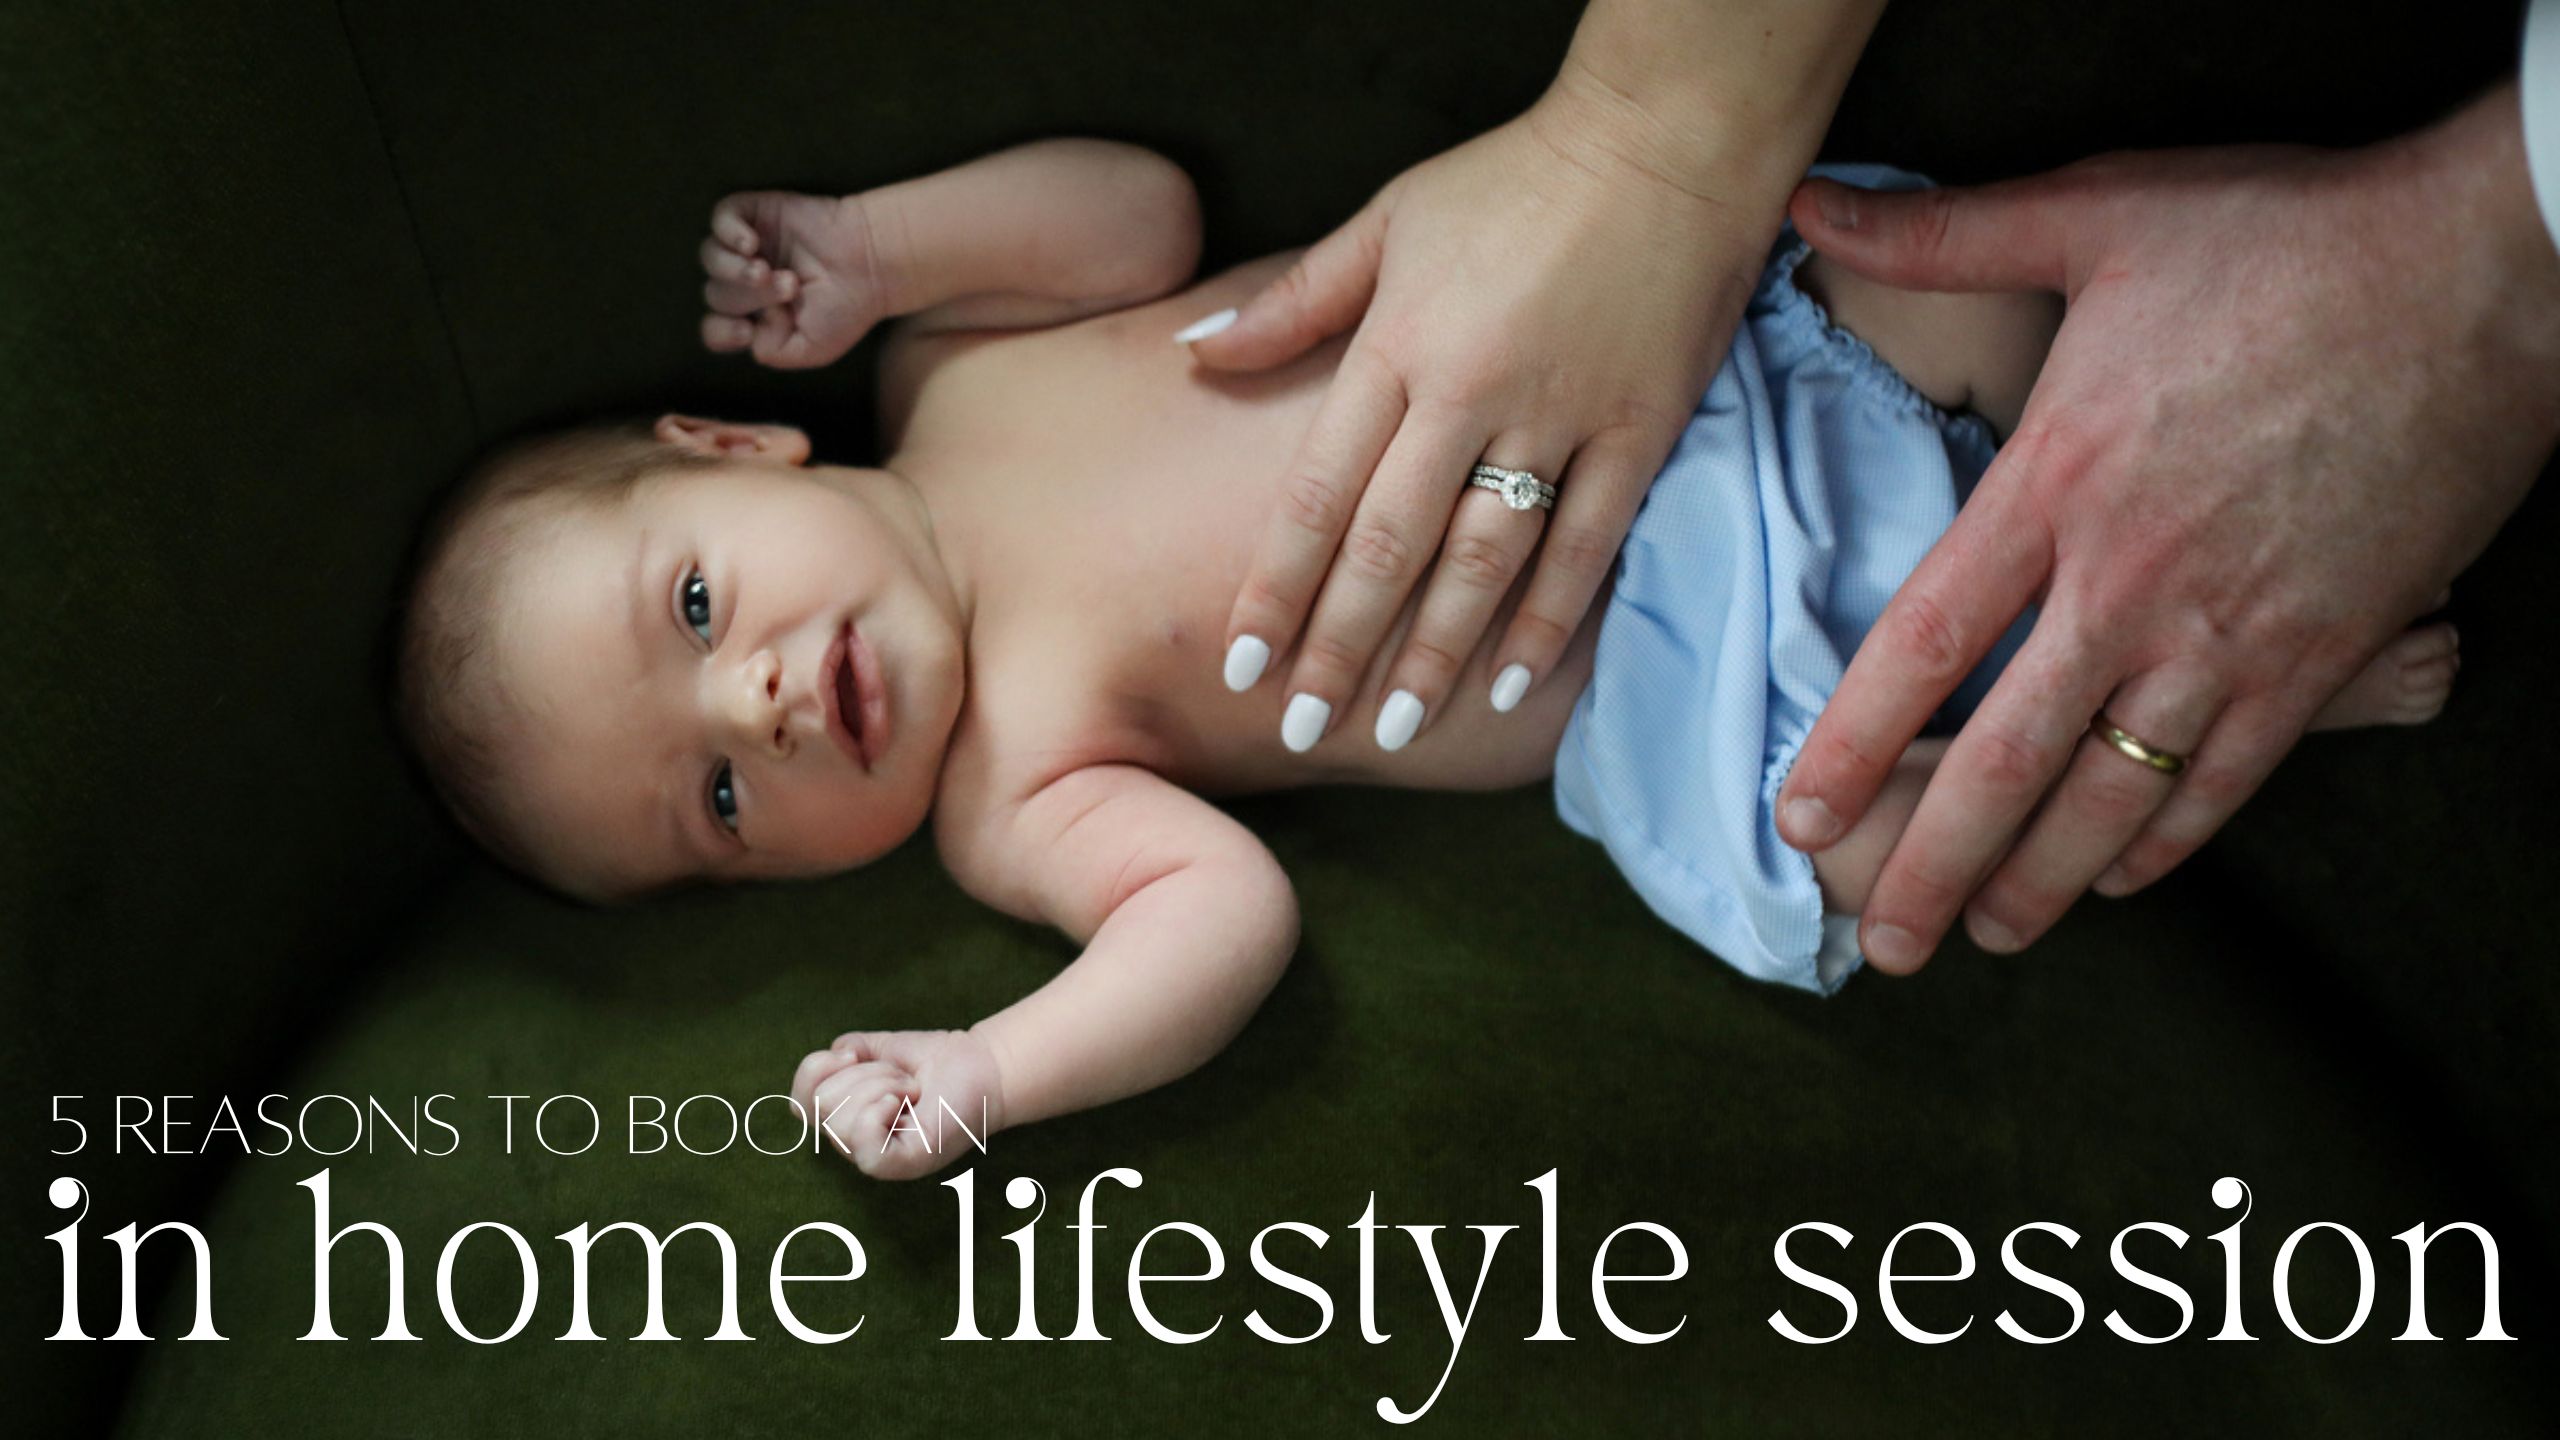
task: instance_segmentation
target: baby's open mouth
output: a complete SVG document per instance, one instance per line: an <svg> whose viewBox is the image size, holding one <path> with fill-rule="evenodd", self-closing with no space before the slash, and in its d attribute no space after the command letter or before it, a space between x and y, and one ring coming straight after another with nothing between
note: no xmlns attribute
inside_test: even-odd
<svg viewBox="0 0 2560 1440"><path fill-rule="evenodd" d="M857 631L849 622L829 658L833 661L828 688L828 720L841 745L869 771L888 745L888 728L885 689L878 661Z"/></svg>

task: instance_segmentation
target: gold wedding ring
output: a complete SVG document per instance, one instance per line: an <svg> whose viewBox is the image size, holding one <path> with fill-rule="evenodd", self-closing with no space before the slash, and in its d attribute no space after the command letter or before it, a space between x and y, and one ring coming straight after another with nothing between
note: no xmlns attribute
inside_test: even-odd
<svg viewBox="0 0 2560 1440"><path fill-rule="evenodd" d="M2102 712L2091 721L2090 732L2127 757L2168 775L2176 775L2186 767L2187 757L2151 746L2118 726Z"/></svg>

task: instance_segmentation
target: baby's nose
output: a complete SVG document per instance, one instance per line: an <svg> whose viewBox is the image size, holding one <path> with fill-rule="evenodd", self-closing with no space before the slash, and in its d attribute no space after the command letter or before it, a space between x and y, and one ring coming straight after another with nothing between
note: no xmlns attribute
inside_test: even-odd
<svg viewBox="0 0 2560 1440"><path fill-rule="evenodd" d="M771 650L763 650L750 657L742 666L731 687L731 724L740 744L755 752L788 759L795 743L781 699L781 663Z"/></svg>

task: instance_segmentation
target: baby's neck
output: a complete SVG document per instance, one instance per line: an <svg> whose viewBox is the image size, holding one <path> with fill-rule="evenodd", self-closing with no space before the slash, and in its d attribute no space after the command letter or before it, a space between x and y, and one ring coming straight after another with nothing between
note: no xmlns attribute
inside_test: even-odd
<svg viewBox="0 0 2560 1440"><path fill-rule="evenodd" d="M904 473L880 467L836 470L830 479L861 492L893 528L928 589L956 623L958 633L965 637L976 610L974 547L967 542L976 533L965 511L954 503L945 486L929 500L926 487Z"/></svg>

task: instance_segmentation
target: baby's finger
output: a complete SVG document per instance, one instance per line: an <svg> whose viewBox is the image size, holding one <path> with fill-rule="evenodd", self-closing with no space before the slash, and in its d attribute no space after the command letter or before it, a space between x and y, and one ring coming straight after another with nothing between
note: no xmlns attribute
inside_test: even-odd
<svg viewBox="0 0 2560 1440"><path fill-rule="evenodd" d="M860 1121L876 1104L880 1094L895 1092L910 1083L904 1072L880 1062L860 1062L823 1079L815 1090L814 1112L817 1121L841 1147L854 1138Z"/></svg>
<svg viewBox="0 0 2560 1440"><path fill-rule="evenodd" d="M813 1051L804 1058L795 1071L792 1093L794 1099L800 1102L805 1113L813 1112L818 1091L830 1078L862 1062L863 1057L832 1050Z"/></svg>
<svg viewBox="0 0 2560 1440"><path fill-rule="evenodd" d="M805 1114L809 1113L817 1085L828 1075L847 1062L833 1052L821 1050L808 1053L796 1067L789 1093Z"/></svg>
<svg viewBox="0 0 2560 1440"><path fill-rule="evenodd" d="M763 260L740 254L714 236L705 238L699 246L698 257L705 274L713 280L745 284L756 284L770 272L770 266Z"/></svg>
<svg viewBox="0 0 2560 1440"><path fill-rule="evenodd" d="M757 252L759 244L756 230L745 214L745 195L733 195L724 198L714 206L711 223L714 239L743 256L754 256Z"/></svg>
<svg viewBox="0 0 2560 1440"><path fill-rule="evenodd" d="M744 318L753 317L759 312L773 307L777 302L772 286L752 286L743 282L714 280L705 283L702 293L705 308L713 313Z"/></svg>
<svg viewBox="0 0 2560 1440"><path fill-rule="evenodd" d="M750 347L759 363L778 368L796 368L790 352L790 343L796 336L796 325L791 309L781 305L770 305L757 313Z"/></svg>
<svg viewBox="0 0 2560 1440"><path fill-rule="evenodd" d="M753 327L749 321L731 315L704 315L701 325L702 340L706 348L715 353L732 353L747 349L751 342Z"/></svg>

